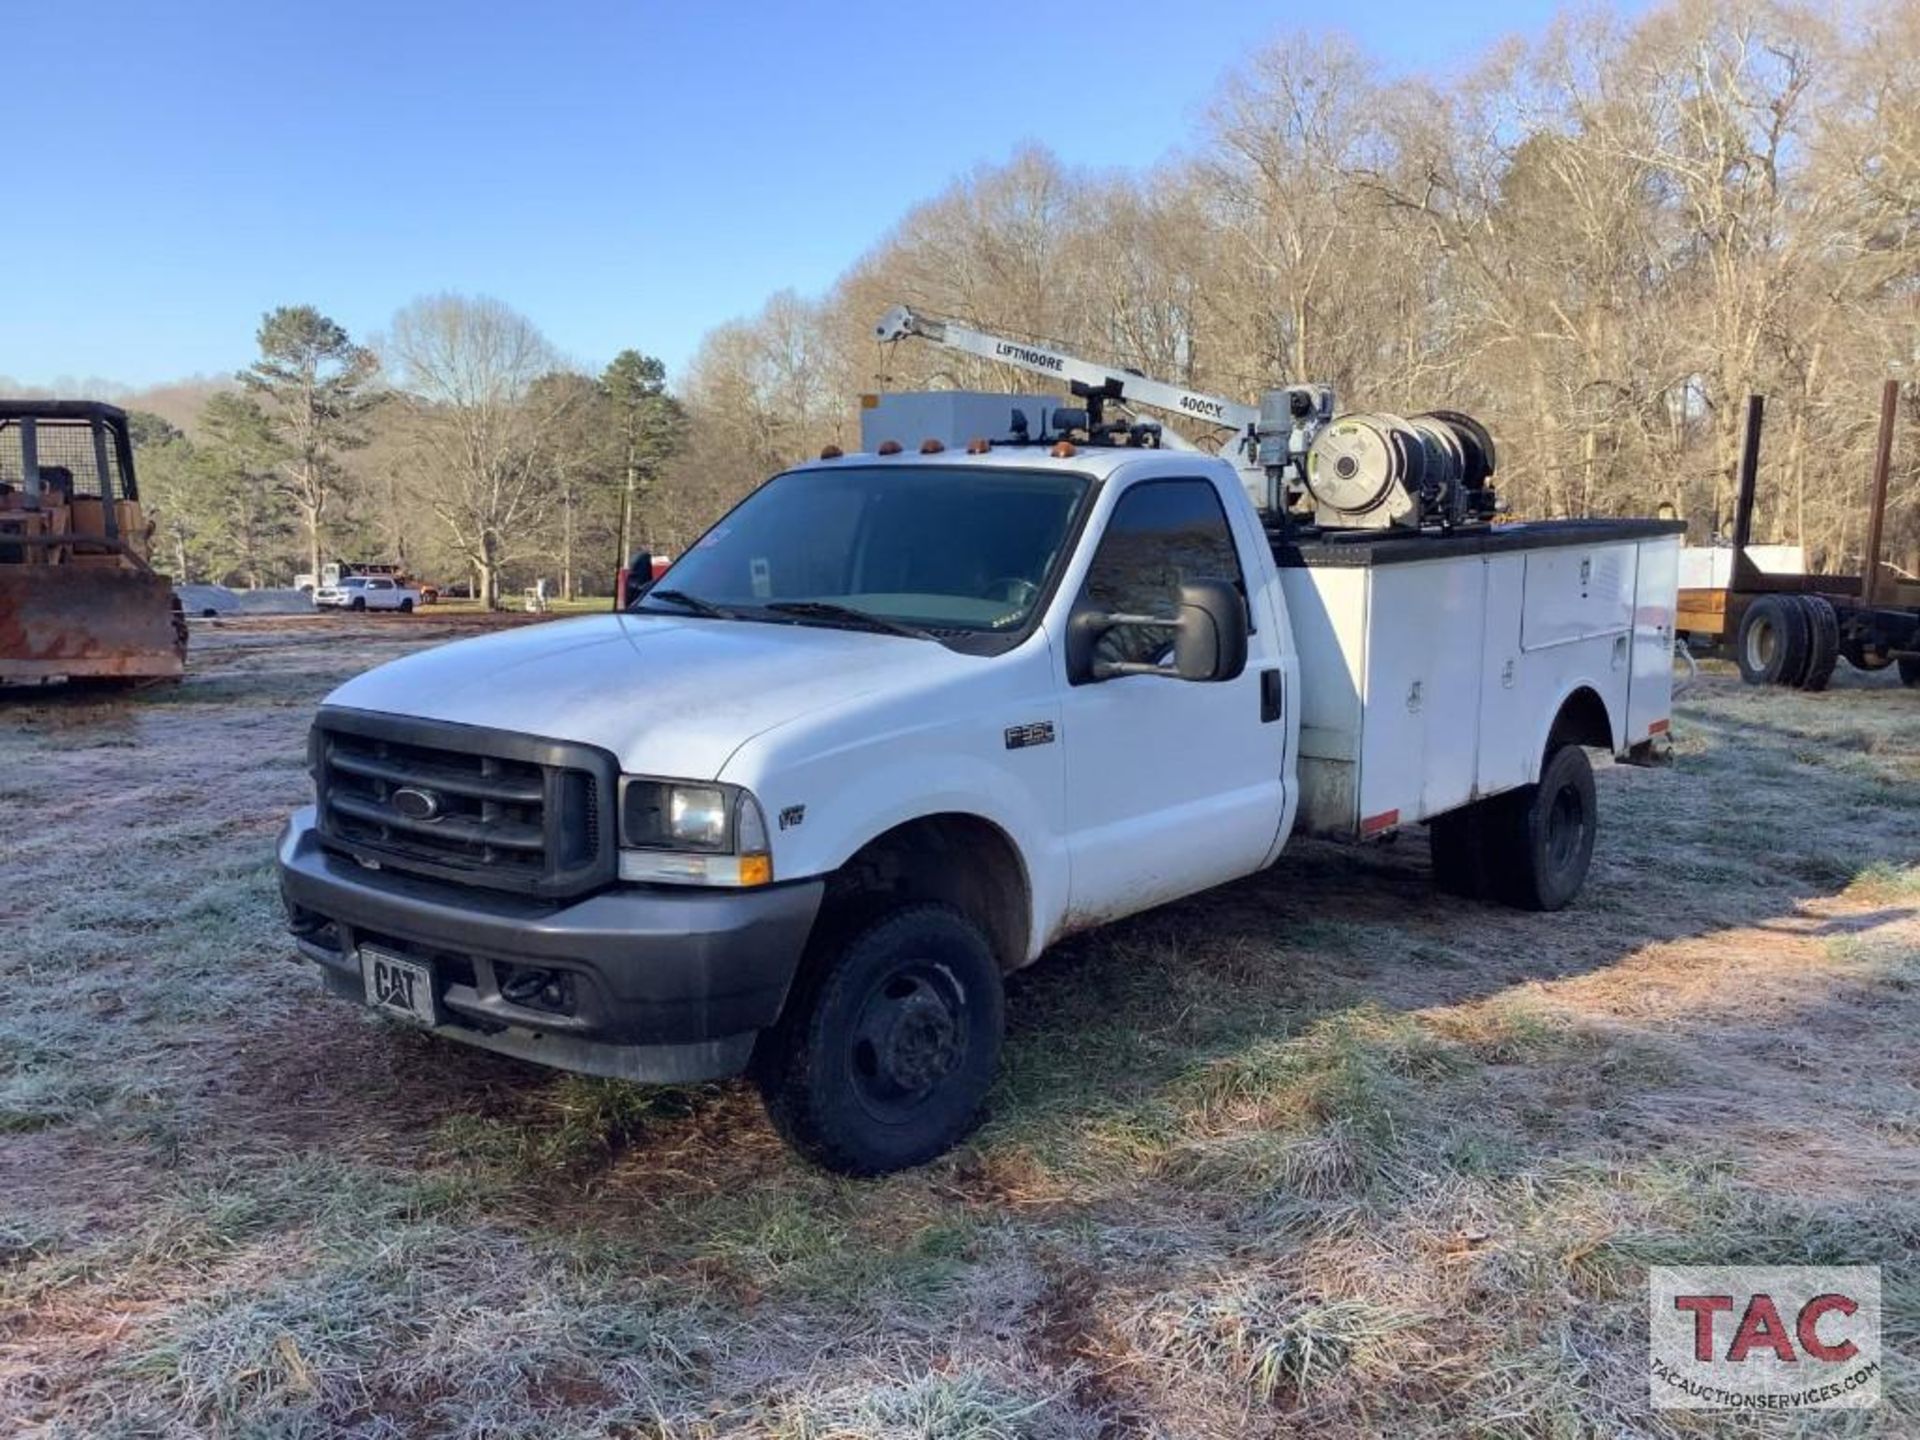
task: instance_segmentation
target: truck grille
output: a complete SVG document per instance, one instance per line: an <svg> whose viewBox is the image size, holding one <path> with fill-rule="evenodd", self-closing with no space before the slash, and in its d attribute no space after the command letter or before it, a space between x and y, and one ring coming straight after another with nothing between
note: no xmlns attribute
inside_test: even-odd
<svg viewBox="0 0 1920 1440"><path fill-rule="evenodd" d="M314 725L310 744L321 840L330 849L387 867L483 887L549 896L573 895L610 881L616 871L612 812L618 768L611 755L594 747L475 727L324 707Z"/></svg>

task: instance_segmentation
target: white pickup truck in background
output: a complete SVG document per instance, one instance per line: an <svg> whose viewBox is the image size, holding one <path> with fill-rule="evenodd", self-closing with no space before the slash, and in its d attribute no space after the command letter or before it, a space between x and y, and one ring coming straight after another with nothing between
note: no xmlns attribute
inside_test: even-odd
<svg viewBox="0 0 1920 1440"><path fill-rule="evenodd" d="M311 731L316 803L296 813L279 842L279 869L292 932L335 990L452 1038L556 1066L655 1082L752 1073L778 1129L807 1155L850 1174L889 1171L934 1157L975 1124L998 1063L1005 974L1035 960L1060 936L1260 871L1297 831L1358 841L1426 823L1442 887L1544 910L1568 904L1585 878L1599 822L1587 750L1651 759L1667 731L1679 526L1650 520L1494 525L1464 517L1423 529L1441 493L1376 528L1300 527L1257 509L1235 461L1162 447L1157 431L1063 410L998 444L971 443L965 428L811 462L773 478L725 517L623 612L515 630L417 653L350 680L327 699Z"/></svg>
<svg viewBox="0 0 1920 1440"><path fill-rule="evenodd" d="M353 575L344 577L332 584L323 584L313 592L313 605L317 608L337 608L353 610L390 610L411 613L421 602L421 592L390 577Z"/></svg>

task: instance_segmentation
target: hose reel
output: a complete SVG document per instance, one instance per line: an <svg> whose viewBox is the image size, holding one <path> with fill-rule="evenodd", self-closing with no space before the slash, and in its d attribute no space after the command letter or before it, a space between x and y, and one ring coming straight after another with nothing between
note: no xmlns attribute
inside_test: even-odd
<svg viewBox="0 0 1920 1440"><path fill-rule="evenodd" d="M1303 482L1314 503L1316 524L1329 528L1449 527L1493 514L1495 496L1490 482L1498 459L1492 436L1480 422L1460 412L1440 410L1407 417L1378 411L1338 416L1317 435L1307 453Z"/></svg>

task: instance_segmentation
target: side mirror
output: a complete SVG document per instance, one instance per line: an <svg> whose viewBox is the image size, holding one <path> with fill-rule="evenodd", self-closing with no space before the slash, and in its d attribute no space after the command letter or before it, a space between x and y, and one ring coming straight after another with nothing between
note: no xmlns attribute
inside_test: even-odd
<svg viewBox="0 0 1920 1440"><path fill-rule="evenodd" d="M1175 640L1175 670L1183 681L1220 682L1236 679L1244 670L1249 653L1247 605L1234 585L1220 580L1200 580L1181 585L1179 627Z"/></svg>
<svg viewBox="0 0 1920 1440"><path fill-rule="evenodd" d="M618 608L623 610L629 608L650 589L653 582L652 569L652 555L648 552L636 552L619 573L619 593Z"/></svg>
<svg viewBox="0 0 1920 1440"><path fill-rule="evenodd" d="M1071 616L1067 640L1069 679L1075 685L1139 674L1199 682L1222 682L1237 678L1244 670L1248 656L1248 628L1245 602L1234 585L1217 579L1186 582L1180 588L1176 617L1104 613L1082 603ZM1095 652L1099 640L1106 632L1120 626L1172 631L1173 666L1100 660Z"/></svg>

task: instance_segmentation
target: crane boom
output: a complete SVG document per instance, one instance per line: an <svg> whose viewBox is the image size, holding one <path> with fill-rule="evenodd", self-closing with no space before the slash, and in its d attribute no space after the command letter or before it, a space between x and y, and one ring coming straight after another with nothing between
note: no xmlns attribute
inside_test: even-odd
<svg viewBox="0 0 1920 1440"><path fill-rule="evenodd" d="M1128 405L1143 405L1233 430L1238 436L1248 436L1261 420L1258 407L1193 391L1126 370L1119 370L1034 343L997 336L950 321L940 321L921 316L906 305L898 305L888 311L876 327L876 337L886 343L914 335L976 357L1098 389L1113 385Z"/></svg>
<svg viewBox="0 0 1920 1440"><path fill-rule="evenodd" d="M890 344L912 335L975 357L1067 381L1077 394L1114 400L1130 407L1145 406L1232 430L1235 440L1219 452L1238 468L1249 497L1262 510L1283 511L1302 484L1306 451L1332 418L1333 392L1324 385L1296 385L1265 392L1259 406L1198 392L1128 370L1116 369L1036 343L998 336L951 321L922 316L906 305L895 305L875 326L876 339ZM1181 449L1198 448L1173 431L1162 429L1162 442Z"/></svg>

